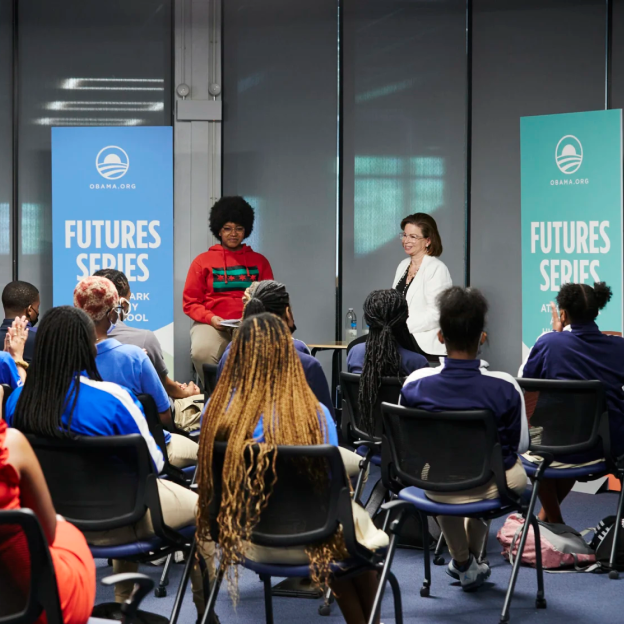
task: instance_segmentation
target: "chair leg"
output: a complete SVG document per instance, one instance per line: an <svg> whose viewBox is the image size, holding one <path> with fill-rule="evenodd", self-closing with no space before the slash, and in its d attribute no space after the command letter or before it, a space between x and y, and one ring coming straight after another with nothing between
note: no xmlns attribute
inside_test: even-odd
<svg viewBox="0 0 624 624"><path fill-rule="evenodd" d="M194 538L189 551L182 578L180 582L170 617L169 624L176 624L179 614L190 576L192 566L194 562L196 549L196 538Z"/></svg>
<svg viewBox="0 0 624 624"><path fill-rule="evenodd" d="M331 605L334 600L334 596L330 587L328 587L324 594L324 598L323 605L319 606L318 611L319 615L324 616L329 616L331 613Z"/></svg>
<svg viewBox="0 0 624 624"><path fill-rule="evenodd" d="M169 570L174 557L174 553L170 553L167 557L164 566L159 583L159 585L155 588L154 593L155 597L159 598L167 596L167 591L166 587L169 583Z"/></svg>
<svg viewBox="0 0 624 624"><path fill-rule="evenodd" d="M368 456L360 461L360 469L357 480L353 495L353 500L356 502L360 502L360 498L361 496L364 484L364 476L369 465L369 461Z"/></svg>
<svg viewBox="0 0 624 624"><path fill-rule="evenodd" d="M222 580L224 572L223 565L216 572L215 577L210 592L208 600L206 605L204 614L202 618L201 624L207 624L209 616L214 610L215 605L218 594Z"/></svg>
<svg viewBox="0 0 624 624"><path fill-rule="evenodd" d="M533 523L528 519L532 519L534 508L536 503L539 484L539 481L534 481L533 489L526 515L524 528L522 532L520 542L515 560L512 568L512 572L506 595L504 604L500 620L501 624L509 621L509 613L511 601L515 587L521 561L522 555L528 535L529 526ZM538 545L536 542L536 550L538 550Z"/></svg>
<svg viewBox="0 0 624 624"><path fill-rule="evenodd" d="M609 578L614 580L619 578L619 573L615 565L617 553L619 529L621 525L624 501L624 487L622 487L622 480L620 480L621 490L618 502L618 507L616 513L616 520L614 526L614 532L609 564Z"/></svg>
<svg viewBox="0 0 624 624"><path fill-rule="evenodd" d="M266 624L274 624L273 615L272 595L271 590L271 577L262 575L261 579L264 585L264 592L265 612Z"/></svg>
<svg viewBox="0 0 624 624"><path fill-rule="evenodd" d="M426 514L420 512L419 516L421 520L423 539L424 561L425 580L424 580L423 585L420 590L421 597L429 597L431 584L431 571L430 550L429 546L430 536L428 529L428 518Z"/></svg>
<svg viewBox="0 0 624 624"><path fill-rule="evenodd" d="M391 586L394 602L395 620L396 624L403 624L402 603L400 588L399 584L394 574L390 571L388 575L388 580Z"/></svg>
<svg viewBox="0 0 624 624"><path fill-rule="evenodd" d="M379 613L383 596L386 581L388 577L396 548L397 535L392 531L390 539L389 545L385 560L380 577L378 586L369 620L369 624L375 624Z"/></svg>
<svg viewBox="0 0 624 624"><path fill-rule="evenodd" d="M544 594L544 583L540 532L539 523L536 517L532 514L531 521L534 531L534 537L536 548L536 563L537 583L536 608L546 608L547 604Z"/></svg>
<svg viewBox="0 0 624 624"><path fill-rule="evenodd" d="M444 534L440 531L440 535L434 552L434 556L433 561L435 565L445 565L445 560L442 554L443 549L445 544Z"/></svg>

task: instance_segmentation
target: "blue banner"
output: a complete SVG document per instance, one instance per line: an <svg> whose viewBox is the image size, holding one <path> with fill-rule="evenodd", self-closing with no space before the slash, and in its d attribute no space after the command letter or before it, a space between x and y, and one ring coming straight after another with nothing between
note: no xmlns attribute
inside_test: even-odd
<svg viewBox="0 0 624 624"><path fill-rule="evenodd" d="M72 305L74 289L78 281L102 268L113 268L123 271L128 278L131 290L131 311L126 323L131 326L154 331L160 340L168 366L172 367L173 347L173 151L171 127L98 127L82 128L60 127L52 130L53 305Z"/></svg>
<svg viewBox="0 0 624 624"><path fill-rule="evenodd" d="M551 313L549 303L555 299L562 284L569 282L592 284L603 280L613 289L613 297L596 321L602 331L622 332L623 278L622 159L622 110L608 110L521 118L522 329L523 351L525 355L543 331L551 330Z"/></svg>

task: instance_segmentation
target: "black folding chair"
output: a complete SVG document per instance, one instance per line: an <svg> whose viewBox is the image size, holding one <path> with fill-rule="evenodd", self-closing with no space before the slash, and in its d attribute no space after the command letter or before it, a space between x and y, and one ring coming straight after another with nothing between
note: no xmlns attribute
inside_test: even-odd
<svg viewBox="0 0 624 624"><path fill-rule="evenodd" d="M530 477L539 481L544 478L555 479L574 479L580 481L588 481L607 475L614 475L622 485L624 477L624 457L616 458L611 451L609 417L603 385L599 380L579 381L530 379L518 378L518 382L525 394L525 400L530 427L530 451L538 456L547 455L560 462L566 463L566 456L595 450L604 460L591 465L572 468L547 467L538 479L536 472L541 462L536 463L523 458L523 464ZM608 569L610 579L617 579L619 575L615 561L618 545L619 531L615 531ZM620 527L624 503L624 491L620 492L618 500L615 526Z"/></svg>
<svg viewBox="0 0 624 624"><path fill-rule="evenodd" d="M374 431L368 431L364 425L359 406L359 392L360 374L342 372L340 376L341 388L344 404L341 428L344 441L355 448L357 453L363 457L360 466L360 471L354 491L354 499L359 501L364 483L364 476L370 464L381 466L381 448L383 428L381 413L381 403L385 402L397 404L399 400L404 379L397 377L383 377L377 400L373 410ZM378 501L377 508L383 499L386 492L377 486L372 490L371 499ZM373 509L373 516L376 509Z"/></svg>
<svg viewBox="0 0 624 624"><path fill-rule="evenodd" d="M71 439L52 439L28 436L44 473L56 511L85 533L105 531L130 526L140 521L149 509L155 535L149 538L135 540L126 544L111 546L89 545L94 558L130 560L145 563L180 550L188 553L186 565L173 608L170 623L176 623L195 553L195 524L175 530L164 523L157 486L157 478L145 440L138 434L121 436L78 437Z"/></svg>
<svg viewBox="0 0 624 624"><path fill-rule="evenodd" d="M0 543L6 545L10 539L14 545L0 555L0 624L34 624L44 612L46 616L48 624L63 624L55 574L46 539L36 515L29 509L0 510ZM132 624L141 601L154 585L150 578L142 574L119 574L102 579L103 585L112 585L118 582L133 581L138 585L129 602L122 605L122 624ZM16 570L21 570L27 580L28 587L21 587L16 581ZM110 620L90 617L87 624L110 624Z"/></svg>
<svg viewBox="0 0 624 624"><path fill-rule="evenodd" d="M497 426L493 414L486 410L431 412L383 403L382 408L384 427L382 454L382 478L389 489L397 493L398 499L384 505L384 509L395 509L420 515L423 529L427 533L427 516L452 516L477 518L490 520L518 510L526 519L512 571L500 622L509 621L509 609L526 540L529 525L533 526L536 543L540 543L539 525L533 513L538 490L528 488L523 497L517 495L507 487L500 443L497 437ZM440 492L460 492L487 484L494 478L500 497L467 504L447 504L437 503L427 497L425 491ZM373 617L378 613L386 580L385 573L391 568L395 542L391 541L375 602ZM536 608L545 608L541 550L536 548L537 591ZM421 596L429 597L431 582L429 539L424 539L425 580L421 589ZM546 467L546 462L539 470L541 474ZM396 530L392 523L391 532Z"/></svg>
<svg viewBox="0 0 624 624"><path fill-rule="evenodd" d="M216 365L204 363L202 366L204 375L204 388L205 402L207 402L215 388L217 383L217 378L218 366Z"/></svg>
<svg viewBox="0 0 624 624"><path fill-rule="evenodd" d="M7 384L1 384L1 385L3 389L2 412L3 417L5 412L6 403L9 397L12 392L12 387Z"/></svg>
<svg viewBox="0 0 624 624"><path fill-rule="evenodd" d="M335 446L320 445L316 446L277 446L275 475L270 468L265 475L266 489L271 492L267 504L251 534L251 542L260 546L275 547L301 547L327 540L341 527L349 557L347 561L333 565L332 570L336 577L349 578L368 570L382 571L385 552L371 552L356 541L351 504L350 488L339 451ZM242 565L258 574L264 584L265 614L267 624L273 624L271 577L306 578L310 575L309 565L289 565L267 564L245 559ZM223 465L227 443L217 442L214 449L213 472L214 489L210 509L212 538L219 543L219 530L216 520L221 505ZM387 570L387 577L393 589L396 623L403 624L399 584L393 574ZM215 603L224 571L222 566L217 572L202 624L206 623ZM327 487L319 487L319 483L309 475L310 462L317 463L328 472ZM246 457L252 470L255 458L255 449Z"/></svg>
<svg viewBox="0 0 624 624"><path fill-rule="evenodd" d="M162 472L166 477L179 484L188 487L195 473L196 466L191 466L182 469L174 466L169 462L165 438L164 427L161 423L156 405L152 396L147 394L140 394L137 397L143 408L149 429L156 443L162 451L165 465Z"/></svg>

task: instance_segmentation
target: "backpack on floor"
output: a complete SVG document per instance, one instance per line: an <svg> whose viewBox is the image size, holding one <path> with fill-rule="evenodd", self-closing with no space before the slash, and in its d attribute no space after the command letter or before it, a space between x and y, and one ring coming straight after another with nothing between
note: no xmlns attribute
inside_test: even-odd
<svg viewBox="0 0 624 624"><path fill-rule="evenodd" d="M543 568L552 570L569 567L580 571L594 564L596 560L596 556L591 545L584 540L581 534L571 527L561 524L539 522L540 531L542 562ZM516 513L509 516L496 536L503 549L501 555L512 563L517 553L522 530L524 526L524 518ZM521 562L534 568L536 564L536 554L533 527L530 526Z"/></svg>
<svg viewBox="0 0 624 624"><path fill-rule="evenodd" d="M610 558L613 539L615 532L615 516L611 515L603 519L594 530L594 536L592 540L591 545L595 552L597 564L603 569L607 571ZM617 571L624 571L624 520L622 520L618 532L618 542L614 566Z"/></svg>

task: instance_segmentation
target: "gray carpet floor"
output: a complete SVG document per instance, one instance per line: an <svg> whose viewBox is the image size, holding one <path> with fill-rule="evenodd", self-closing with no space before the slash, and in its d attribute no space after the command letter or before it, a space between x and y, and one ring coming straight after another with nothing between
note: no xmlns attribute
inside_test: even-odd
<svg viewBox="0 0 624 624"><path fill-rule="evenodd" d="M399 549L392 568L402 588L404 623L498 623L511 568L501 555L496 533L505 519L493 521L488 543L488 556L491 562L492 574L488 583L476 592L468 594L461 591L459 584L444 573L444 567L432 566L432 589L430 598L420 598L419 591L423 577L423 555L421 551ZM584 624L596 622L624 623L624 573L620 580L610 580L606 574L584 573L545 574L545 587L548 606L546 610L535 610L536 575L532 568L521 568L511 612L511 622L549 624ZM241 569L238 606L234 608L224 585L221 590L216 609L222 624L247 624L264 622L263 585L254 573ZM563 505L565 522L579 530L594 526L604 517L615 513L617 498L615 493L601 493L594 496L573 492ZM317 611L322 600L275 597L273 601L275 623L327 624L344 621L335 603L328 617L320 616ZM162 599L149 595L142 604L142 609L169 617L183 565L172 565L168 595ZM179 624L194 624L196 615L189 587L182 608ZM387 624L395 622L389 587L382 608L382 623ZM114 600L112 589L98 584L97 603ZM105 560L96 560L98 580L112 573ZM146 565L140 570L158 581L162 568ZM369 483L376 480L372 474Z"/></svg>

